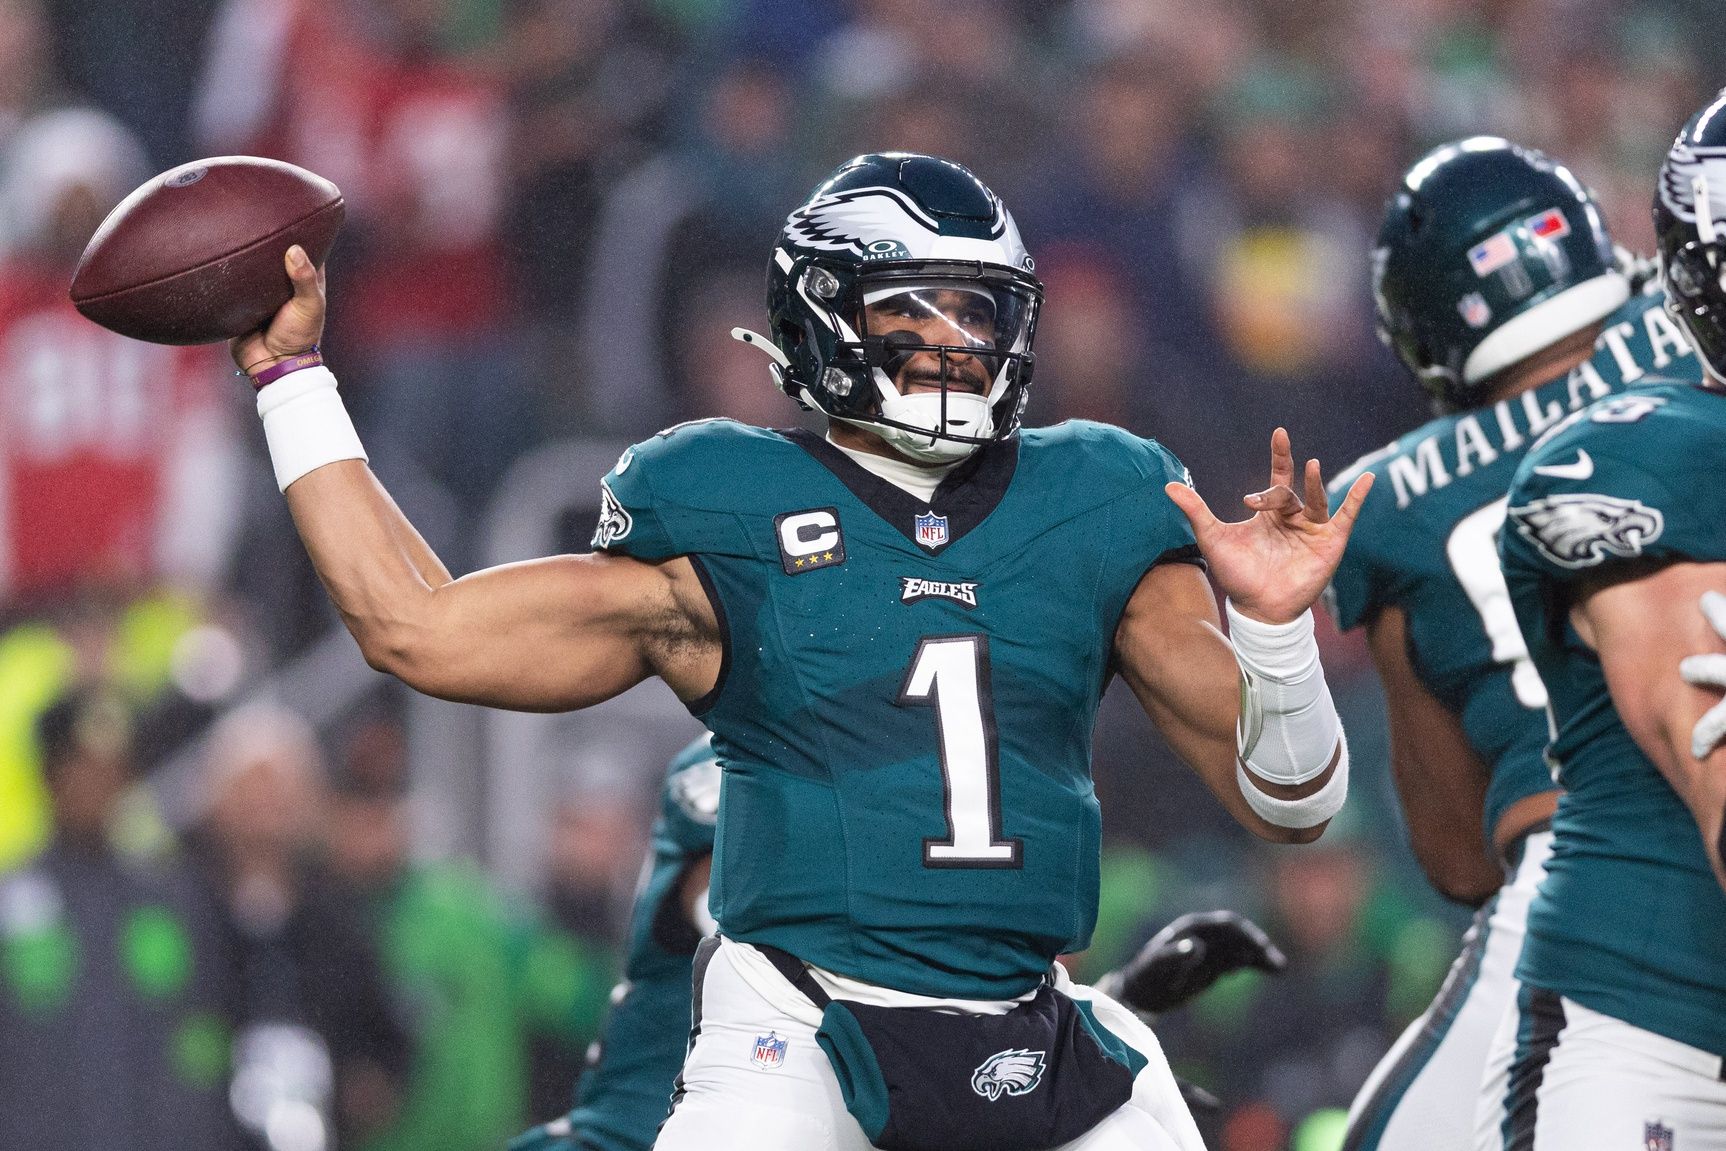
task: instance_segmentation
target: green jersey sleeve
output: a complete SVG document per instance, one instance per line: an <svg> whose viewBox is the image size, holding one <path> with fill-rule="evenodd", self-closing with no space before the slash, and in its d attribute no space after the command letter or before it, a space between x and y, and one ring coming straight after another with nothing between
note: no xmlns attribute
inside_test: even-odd
<svg viewBox="0 0 1726 1151"><path fill-rule="evenodd" d="M1090 446L1092 457L1106 470L1097 480L1115 493L1106 505L1107 527L1098 534L1105 549L1100 586L1105 619L1118 620L1142 578L1152 567L1171 562L1204 566L1190 523L1164 490L1169 482L1193 485L1189 471L1172 453L1155 441L1138 437L1100 425L1081 429L1084 434L1096 434L1100 441Z"/></svg>
<svg viewBox="0 0 1726 1151"><path fill-rule="evenodd" d="M1189 521L1163 490L1170 481L1194 486L1190 472L1173 453L1155 440L1137 437L1108 425L1074 421L1062 426L1081 440L1097 474L1087 480L1112 494L1109 503L1110 560L1118 575L1135 585L1144 572L1162 562L1185 562L1203 565Z"/></svg>
<svg viewBox="0 0 1726 1151"><path fill-rule="evenodd" d="M1718 527L1703 521L1704 502L1693 495L1706 488L1710 441L1715 429L1692 419L1689 391L1662 386L1640 389L1600 402L1578 414L1575 421L1532 450L1518 470L1509 496L1509 529L1502 534L1501 552L1507 573L1519 571L1551 583L1567 585L1611 565L1638 560L1683 559L1712 560L1726 554Z"/></svg>
<svg viewBox="0 0 1726 1151"><path fill-rule="evenodd" d="M627 449L601 483L601 509L591 544L594 550L650 561L695 554L752 555L746 534L723 495L734 480L734 461L743 442L772 435L727 419L709 419L677 425Z"/></svg>
<svg viewBox="0 0 1726 1151"><path fill-rule="evenodd" d="M657 445L650 441L627 448L601 482L599 518L590 546L595 550L646 560L664 559L681 553L661 515L651 478L650 450Z"/></svg>

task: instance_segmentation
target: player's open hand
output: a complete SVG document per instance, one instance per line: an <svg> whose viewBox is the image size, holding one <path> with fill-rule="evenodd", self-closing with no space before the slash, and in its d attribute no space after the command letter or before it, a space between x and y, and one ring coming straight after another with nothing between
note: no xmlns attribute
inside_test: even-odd
<svg viewBox="0 0 1726 1151"><path fill-rule="evenodd" d="M304 249L295 243L284 255L284 265L295 292L263 329L236 338L228 344L237 367L248 374L253 374L276 362L307 351L319 342L323 330L326 306L324 269L313 266Z"/></svg>
<svg viewBox="0 0 1726 1151"><path fill-rule="evenodd" d="M1703 688L1726 688L1726 654L1707 653L1685 657L1680 664L1680 673L1686 683ZM1692 732L1692 754L1698 760L1705 760L1726 736L1726 700L1716 704L1697 720ZM1702 612L1716 632L1726 639L1726 595L1708 590L1701 598L1699 605Z"/></svg>
<svg viewBox="0 0 1726 1151"><path fill-rule="evenodd" d="M1220 522L1197 492L1183 484L1169 483L1164 490L1189 519L1213 579L1240 612L1267 623L1285 623L1299 617L1317 598L1338 565L1359 510L1375 477L1365 472L1354 483L1334 516L1329 513L1319 461L1309 459L1304 472L1304 498L1295 491L1293 458L1287 432L1279 427L1272 435L1270 487L1244 498L1253 516L1238 522Z"/></svg>

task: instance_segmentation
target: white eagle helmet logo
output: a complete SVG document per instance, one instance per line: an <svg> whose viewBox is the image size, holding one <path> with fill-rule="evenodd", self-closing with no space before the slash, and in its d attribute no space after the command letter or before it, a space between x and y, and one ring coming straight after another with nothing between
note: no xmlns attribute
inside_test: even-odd
<svg viewBox="0 0 1726 1151"><path fill-rule="evenodd" d="M1696 222L1696 199L1699 188L1707 193L1710 220L1726 222L1726 146L1695 146L1681 141L1674 144L1661 168L1658 186L1659 196L1666 208L1679 218L1691 222ZM1699 185L1697 177L1705 177Z"/></svg>
<svg viewBox="0 0 1726 1151"><path fill-rule="evenodd" d="M1551 561L1568 569L1595 566L1610 556L1633 558L1661 536L1664 528L1663 513L1638 501L1591 493L1569 493L1537 498L1526 505L1508 510L1520 534L1532 542Z"/></svg>
<svg viewBox="0 0 1726 1151"><path fill-rule="evenodd" d="M870 186L824 195L796 209L787 217L784 242L797 248L833 252L849 252L868 260L897 259L977 259L1028 270L1033 266L1012 220L1002 203L991 195L992 212L987 239L941 236L940 223L901 190L884 186Z"/></svg>
<svg viewBox="0 0 1726 1151"><path fill-rule="evenodd" d="M1005 1095L1026 1095L1040 1084L1046 1064L1046 1052L1023 1049L1008 1049L990 1056L972 1073L972 1087L977 1094L993 1102Z"/></svg>

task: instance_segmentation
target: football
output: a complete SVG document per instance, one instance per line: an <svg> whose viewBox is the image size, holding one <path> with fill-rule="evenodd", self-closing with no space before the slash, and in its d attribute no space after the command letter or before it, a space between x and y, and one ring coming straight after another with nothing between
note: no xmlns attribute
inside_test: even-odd
<svg viewBox="0 0 1726 1151"><path fill-rule="evenodd" d="M282 161L248 156L224 156L196 161L170 169L137 188L109 213L85 247L71 283L71 300L83 315L116 333L153 343L183 345L218 342L258 329L293 293L283 263L283 254L291 244L301 244L315 264L322 265L344 218L344 200L335 183Z"/></svg>

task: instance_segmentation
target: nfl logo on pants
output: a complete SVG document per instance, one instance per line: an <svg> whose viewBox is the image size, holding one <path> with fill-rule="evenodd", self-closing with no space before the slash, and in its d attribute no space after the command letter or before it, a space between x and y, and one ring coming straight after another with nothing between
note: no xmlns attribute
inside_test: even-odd
<svg viewBox="0 0 1726 1151"><path fill-rule="evenodd" d="M757 1036L754 1043L752 1062L756 1068L764 1070L776 1069L783 1063L789 1040L778 1038L773 1031L766 1036Z"/></svg>
<svg viewBox="0 0 1726 1151"><path fill-rule="evenodd" d="M1674 1131L1659 1121L1645 1122L1645 1151L1674 1151Z"/></svg>

